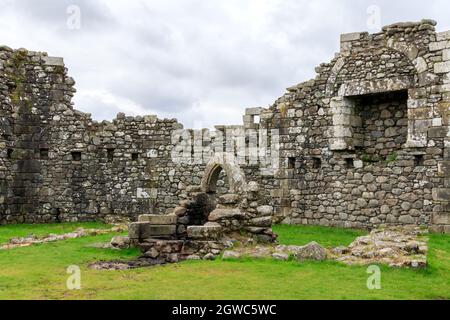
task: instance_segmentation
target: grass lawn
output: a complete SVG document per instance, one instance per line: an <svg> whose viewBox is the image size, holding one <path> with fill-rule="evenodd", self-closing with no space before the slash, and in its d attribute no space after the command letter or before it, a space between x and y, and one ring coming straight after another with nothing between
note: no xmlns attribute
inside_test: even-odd
<svg viewBox="0 0 450 320"><path fill-rule="evenodd" d="M0 227L0 245L8 242L11 238L20 237L25 237L33 234L39 237L44 236L51 234L59 234L57 235L68 233L74 231L78 228L82 227L86 229L107 229L113 227L102 223L95 222L90 223L63 223L59 224L33 225L12 225L4 227Z"/></svg>
<svg viewBox="0 0 450 320"><path fill-rule="evenodd" d="M132 259L138 254L137 250L115 251L86 247L90 244L109 241L113 234L77 239L0 252L0 299L185 299L189 300L208 299L423 299L450 299L450 236L438 235L430 235L430 267L425 270L398 270L382 267L382 290L371 291L366 288L367 275L365 267L350 267L333 262L316 263L311 261L307 263L247 260L241 261L186 262L179 264L143 269L123 271L99 271L87 269L87 264L97 260ZM314 227L288 226L278 226L274 229L280 234L280 242L284 244L305 244L311 241L316 241L326 246L348 245L354 238L363 233L358 231ZM0 239L4 240L14 236L32 233L41 235L59 230L57 226L0 226ZM69 265L79 265L82 271L81 277L82 289L78 291L71 291L66 288L67 277L66 270ZM87 224L77 225L64 225L65 230L71 231Z"/></svg>

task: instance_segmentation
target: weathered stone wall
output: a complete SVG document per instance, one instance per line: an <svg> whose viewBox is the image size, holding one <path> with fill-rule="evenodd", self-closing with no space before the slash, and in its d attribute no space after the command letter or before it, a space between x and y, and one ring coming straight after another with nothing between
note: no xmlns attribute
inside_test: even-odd
<svg viewBox="0 0 450 320"><path fill-rule="evenodd" d="M241 196L246 211L257 216L259 207L273 208L276 218L287 223L314 224L350 227L372 227L381 224L427 224L439 231L450 231L450 116L450 32L435 33L435 21L424 20L418 23L400 23L386 27L378 34L358 33L341 35L341 50L331 62L319 65L315 79L292 87L269 108L254 108L246 110L243 126L218 126L216 130L182 131L182 126L174 119L159 119L155 116L127 117L121 113L114 121L97 123L89 115L76 111L70 102L74 92L74 82L67 74L62 59L49 57L45 54L0 47L0 223L35 222L100 219L110 217L127 217L135 220L139 214L168 214L190 195L189 187L202 186L205 193L212 192L204 181L218 183L217 196L254 189L252 197ZM253 151L247 147L261 138L271 149L270 164L250 160ZM218 147L223 147L235 157L238 167L216 157ZM224 170L216 180L210 178L216 165ZM220 141L220 134L226 135L226 140Z"/></svg>
<svg viewBox="0 0 450 320"><path fill-rule="evenodd" d="M278 176L281 182L282 205L278 214L289 223L314 224L353 227L371 227L382 223L403 224L429 224L440 230L448 230L448 210L443 207L450 200L448 189L440 189L444 185L443 172L438 173L438 169L445 165L444 143L448 137L448 77L445 73L445 47L450 43L443 41L449 33L435 34L433 21L423 21L419 23L403 23L385 27L382 33L376 34L359 33L343 35L341 39L341 51L330 64L323 64L317 68L318 75L315 79L291 88L271 109L272 117L268 125L287 129L281 143L283 169ZM295 163L295 168L287 169L289 163ZM406 94L408 99L398 98Z"/></svg>
<svg viewBox="0 0 450 320"><path fill-rule="evenodd" d="M123 216L135 219L139 214L164 213L178 204L180 193L189 185L200 182L201 172L196 173L191 166L175 165L171 159L173 131L183 127L174 119L158 120L156 116L138 117L126 117L120 114L115 121L98 123L91 120L90 115L74 110L71 103L74 82L67 74L61 58L50 58L44 53L29 52L25 50L14 51L3 46L0 50L1 74L0 197L0 223L68 221L101 219L110 216Z"/></svg>

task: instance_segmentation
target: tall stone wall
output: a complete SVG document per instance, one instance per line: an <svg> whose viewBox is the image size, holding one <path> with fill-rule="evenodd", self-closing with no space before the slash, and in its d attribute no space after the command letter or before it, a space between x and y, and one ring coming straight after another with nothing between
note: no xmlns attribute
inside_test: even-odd
<svg viewBox="0 0 450 320"><path fill-rule="evenodd" d="M315 79L288 89L289 93L280 98L272 108L271 125L287 129L281 143L283 168L287 168L289 162L295 162L295 168L280 171L282 204L278 214L289 223L314 224L351 227L370 227L384 223L401 224L420 224L431 225L439 231L449 230L448 203L450 196L444 185L446 154L443 149L448 140L448 78L445 59L448 33L435 34L435 22L425 20L419 23L401 23L385 27L381 33L375 34L362 33L346 34L341 37L341 52L328 64L323 64L315 70L319 73Z"/></svg>
<svg viewBox="0 0 450 320"><path fill-rule="evenodd" d="M120 114L113 121L95 122L90 116L74 109L70 100L75 92L73 79L68 76L62 59L49 57L45 54L0 47L0 223L67 221L104 219L110 217L124 217L134 219L143 214L165 214L171 212L198 186L209 179L204 171L219 165L223 169L216 192L220 194L233 193L237 183L253 192L245 208L256 215L263 204L272 210L275 218L286 223L368 228L381 224L420 224L432 226L437 231L450 231L450 46L450 32L435 33L435 21L424 20L417 23L400 23L386 27L378 34L356 33L341 35L341 50L331 62L318 65L316 78L292 87L270 107L247 109L241 126L219 126L214 130L186 130L174 119L160 119L155 116L130 117ZM243 175L236 177L227 164L217 160L217 154L225 150L234 157ZM268 159L252 158L263 145L270 150Z"/></svg>

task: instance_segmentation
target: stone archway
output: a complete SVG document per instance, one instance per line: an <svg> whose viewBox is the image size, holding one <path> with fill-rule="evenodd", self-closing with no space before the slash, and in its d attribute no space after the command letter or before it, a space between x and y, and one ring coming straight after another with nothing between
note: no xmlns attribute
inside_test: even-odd
<svg viewBox="0 0 450 320"><path fill-rule="evenodd" d="M247 185L244 173L240 167L235 161L235 157L226 153L221 153L213 156L209 162L205 169L204 175L201 183L202 191L206 193L215 193L219 177L222 170L226 172L228 179L230 193L241 195L245 194L247 190Z"/></svg>
<svg viewBox="0 0 450 320"><path fill-rule="evenodd" d="M227 172L223 169L222 165L216 164L212 169L208 175L208 177L204 188L203 191L209 194L213 193L217 193L218 183L219 180L224 172L226 173Z"/></svg>

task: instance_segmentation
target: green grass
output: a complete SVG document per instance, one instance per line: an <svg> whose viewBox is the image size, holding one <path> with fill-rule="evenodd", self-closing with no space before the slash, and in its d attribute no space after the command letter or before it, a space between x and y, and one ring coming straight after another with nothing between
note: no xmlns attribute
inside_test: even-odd
<svg viewBox="0 0 450 320"><path fill-rule="evenodd" d="M344 245L346 246L353 242L358 237L367 234L367 231L342 229L338 228L330 228L318 226L304 226L278 225L273 227L274 232L279 235L278 241L282 244L289 245L297 245L301 246L310 243L311 241L315 241L326 247L336 247Z"/></svg>
<svg viewBox="0 0 450 320"><path fill-rule="evenodd" d="M86 247L90 244L109 241L113 234L77 239L0 252L0 299L185 299L189 300L212 299L424 299L450 299L450 236L440 235L432 235L430 241L430 267L425 270L398 270L382 267L382 290L371 291L366 288L367 275L365 267L350 267L333 262L309 262L305 263L249 260L241 261L186 262L179 264L143 269L123 271L97 271L86 268L90 262L101 260L131 259L138 255L137 250L115 251ZM314 240L328 246L346 245L363 232L326 228L276 226L283 244L304 244ZM69 265L79 265L82 270L81 278L82 290L72 292L66 288L67 277L66 270ZM26 233L47 233L49 226L26 226ZM13 229L20 230L21 226L0 227L1 237L5 238L2 232Z"/></svg>
<svg viewBox="0 0 450 320"><path fill-rule="evenodd" d="M33 234L39 237L46 236L50 234L63 234L75 231L78 228L82 227L86 229L105 229L113 227L102 223L94 222L89 222L87 223L67 223L57 224L35 225L14 225L0 226L0 244L6 243L11 239L17 237L25 237Z"/></svg>

